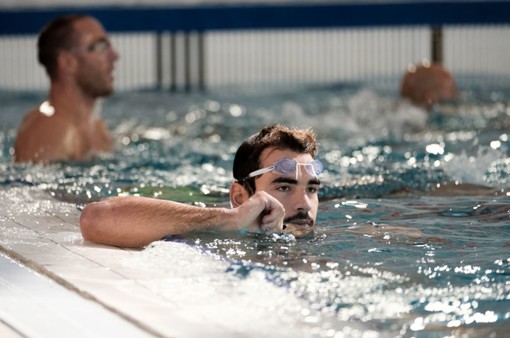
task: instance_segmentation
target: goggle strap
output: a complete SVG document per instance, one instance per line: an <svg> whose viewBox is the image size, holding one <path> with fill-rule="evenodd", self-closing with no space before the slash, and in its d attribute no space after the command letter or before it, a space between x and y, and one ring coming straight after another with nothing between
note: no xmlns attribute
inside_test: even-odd
<svg viewBox="0 0 510 338"><path fill-rule="evenodd" d="M275 166L273 165L271 166L259 169L250 173L248 176L248 178L250 178L258 176L263 174L274 170L275 168Z"/></svg>

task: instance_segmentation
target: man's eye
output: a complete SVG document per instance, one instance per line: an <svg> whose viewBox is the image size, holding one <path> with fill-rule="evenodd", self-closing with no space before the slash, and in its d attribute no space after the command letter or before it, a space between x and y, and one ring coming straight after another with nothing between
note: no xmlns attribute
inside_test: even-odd
<svg viewBox="0 0 510 338"><path fill-rule="evenodd" d="M278 186L277 189L278 191L287 192L285 191L290 191L290 187L288 186Z"/></svg>
<svg viewBox="0 0 510 338"><path fill-rule="evenodd" d="M308 190L310 193L317 193L318 191L318 187L309 187Z"/></svg>
<svg viewBox="0 0 510 338"><path fill-rule="evenodd" d="M95 52L99 53L104 52L109 49L111 48L111 46L110 42L106 41L98 41L89 47L88 50L91 52Z"/></svg>

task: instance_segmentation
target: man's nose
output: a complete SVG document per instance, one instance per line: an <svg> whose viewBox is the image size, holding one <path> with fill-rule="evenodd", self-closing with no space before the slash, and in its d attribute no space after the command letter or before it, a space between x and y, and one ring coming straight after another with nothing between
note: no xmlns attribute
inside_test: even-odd
<svg viewBox="0 0 510 338"><path fill-rule="evenodd" d="M112 47L110 50L110 56L113 61L117 61L120 57L120 55L116 49Z"/></svg>
<svg viewBox="0 0 510 338"><path fill-rule="evenodd" d="M296 210L300 210L306 212L310 211L312 207L312 203L310 198L307 193L306 189L298 189L294 195L293 198L293 205L295 209Z"/></svg>

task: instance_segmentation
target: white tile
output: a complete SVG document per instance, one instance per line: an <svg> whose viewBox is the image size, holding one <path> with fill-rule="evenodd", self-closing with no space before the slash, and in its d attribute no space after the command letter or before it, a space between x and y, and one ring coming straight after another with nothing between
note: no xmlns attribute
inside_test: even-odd
<svg viewBox="0 0 510 338"><path fill-rule="evenodd" d="M9 323L11 333L18 333L23 336L32 337L151 337L149 333L107 310L95 302L86 299L49 279L30 270L3 255L0 255L0 294L2 301L0 305L0 318L2 322Z"/></svg>

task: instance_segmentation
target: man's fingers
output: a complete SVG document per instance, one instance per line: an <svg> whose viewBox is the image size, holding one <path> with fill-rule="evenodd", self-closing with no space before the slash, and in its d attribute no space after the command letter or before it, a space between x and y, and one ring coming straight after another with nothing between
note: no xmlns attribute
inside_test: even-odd
<svg viewBox="0 0 510 338"><path fill-rule="evenodd" d="M285 212L282 204L272 196L266 193L261 191L252 196L246 203L242 204L239 208L241 220L243 221L242 227L254 232L269 233L278 232L278 233L282 232L283 221Z"/></svg>
<svg viewBox="0 0 510 338"><path fill-rule="evenodd" d="M261 223L260 227L263 232L282 232L284 215L284 209L280 202L275 199L271 197L266 201L266 208L262 214Z"/></svg>

